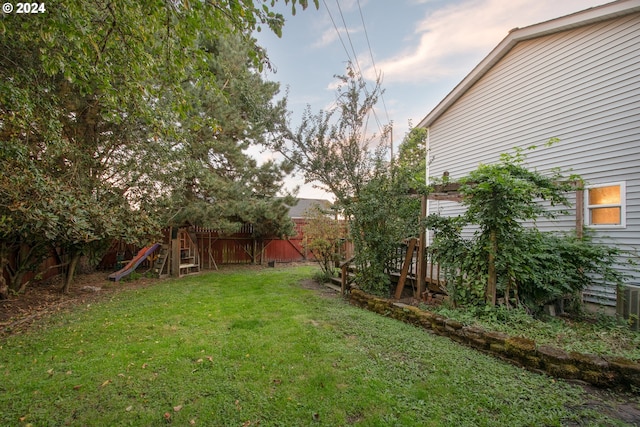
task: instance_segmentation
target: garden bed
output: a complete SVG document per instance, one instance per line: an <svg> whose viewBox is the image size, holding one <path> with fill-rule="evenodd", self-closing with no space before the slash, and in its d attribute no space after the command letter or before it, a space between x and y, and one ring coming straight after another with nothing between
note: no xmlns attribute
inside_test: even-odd
<svg viewBox="0 0 640 427"><path fill-rule="evenodd" d="M374 312L418 326L439 335L446 336L460 343L509 361L534 371L543 371L554 377L581 381L601 387L622 387L633 390L640 390L640 364L633 360L621 357L569 352L559 348L547 345L539 345L532 339L508 335L502 332L488 331L476 326L465 325L459 321L409 305L369 295L359 289L352 289L350 296L351 303Z"/></svg>

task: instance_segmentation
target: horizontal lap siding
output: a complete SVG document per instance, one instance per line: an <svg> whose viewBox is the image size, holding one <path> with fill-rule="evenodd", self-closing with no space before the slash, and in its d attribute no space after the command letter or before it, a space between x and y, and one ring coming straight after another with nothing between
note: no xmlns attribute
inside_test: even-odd
<svg viewBox="0 0 640 427"><path fill-rule="evenodd" d="M595 233L601 240L618 244L623 249L632 251L640 248L640 46L640 14L629 16L519 43L439 118L430 126L430 145L433 161L430 166L431 176L438 177L447 170L452 180L466 175L480 164L497 162L500 153L511 152L514 147L540 146L537 150L528 152L527 165L542 172L557 168L581 175L590 184L626 181L627 225L626 229L608 229ZM539 220L538 224L543 230L560 229L569 230L575 227L575 210L571 215L551 222ZM430 211L452 216L461 213L460 205L431 201ZM541 146L552 137L561 141L548 149ZM615 298L612 289L596 289L607 298ZM640 284L640 277L635 276L631 283Z"/></svg>

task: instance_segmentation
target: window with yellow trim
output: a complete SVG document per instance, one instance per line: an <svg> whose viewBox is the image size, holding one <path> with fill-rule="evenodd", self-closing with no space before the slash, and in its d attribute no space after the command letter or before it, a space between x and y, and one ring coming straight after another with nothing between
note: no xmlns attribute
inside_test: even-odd
<svg viewBox="0 0 640 427"><path fill-rule="evenodd" d="M625 227L625 185L623 181L618 183L601 184L588 187L585 191L586 195L586 216L587 224L596 227Z"/></svg>

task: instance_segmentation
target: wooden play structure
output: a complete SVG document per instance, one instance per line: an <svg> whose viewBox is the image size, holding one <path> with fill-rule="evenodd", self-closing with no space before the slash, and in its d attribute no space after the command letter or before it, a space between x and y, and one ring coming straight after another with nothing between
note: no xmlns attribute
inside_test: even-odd
<svg viewBox="0 0 640 427"><path fill-rule="evenodd" d="M153 264L152 269L153 274L161 278L170 276L175 277L181 277L186 275L199 273L201 269L200 254L198 250L197 240L192 227L188 226L182 227L173 227L166 230L164 242L160 246Z"/></svg>
<svg viewBox="0 0 640 427"><path fill-rule="evenodd" d="M200 257L197 245L197 239L194 232L188 227L180 227L170 229L170 240L167 248L167 257L171 260L162 261L163 267L159 266L160 261L158 261L158 267L157 274L161 277L168 275L175 277L179 277L200 272Z"/></svg>
<svg viewBox="0 0 640 427"><path fill-rule="evenodd" d="M139 266L148 268L143 273L150 272L157 277L163 278L171 276L180 277L191 274L199 273L201 268L199 251L197 246L195 233L190 228L185 226L165 230L165 236L162 243L153 243L140 249L133 259L125 261L121 259L116 265L125 266L107 276L110 280L117 281L134 272Z"/></svg>

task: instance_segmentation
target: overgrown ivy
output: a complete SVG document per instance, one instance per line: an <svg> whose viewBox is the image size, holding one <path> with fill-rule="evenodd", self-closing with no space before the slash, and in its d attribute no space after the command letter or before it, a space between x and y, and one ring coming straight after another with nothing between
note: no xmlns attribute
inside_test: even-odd
<svg viewBox="0 0 640 427"><path fill-rule="evenodd" d="M616 248L596 243L587 231L580 237L573 233L542 232L535 227L535 221L540 218L555 218L566 214L571 205L567 197L568 192L579 189L580 178L576 175L566 176L559 170L554 170L547 176L525 166L526 155L524 149L516 149L514 154L502 154L497 164L482 165L460 180L460 192L465 213L456 217L445 217L433 214L427 218L427 224L435 233L433 245L436 261L443 267L447 281L447 290L454 305L470 306L502 302L507 306L522 306L531 311L537 311L544 305L558 298L581 291L590 284L601 283L620 285L624 282L624 275L614 267L620 251ZM463 229L469 226L477 228L471 238L464 238Z"/></svg>

